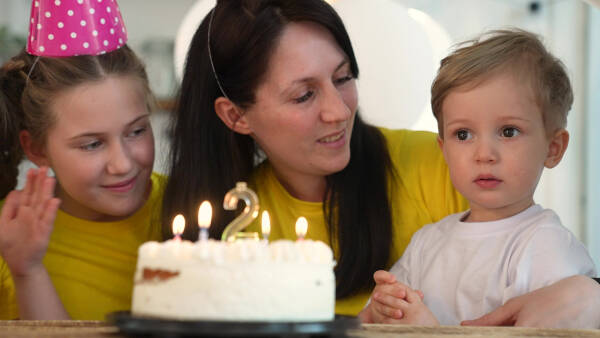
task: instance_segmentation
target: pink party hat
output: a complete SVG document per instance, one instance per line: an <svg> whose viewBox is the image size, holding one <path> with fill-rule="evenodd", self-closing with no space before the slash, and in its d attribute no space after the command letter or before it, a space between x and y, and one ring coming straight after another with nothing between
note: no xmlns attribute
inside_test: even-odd
<svg viewBox="0 0 600 338"><path fill-rule="evenodd" d="M82 55L97 55L112 51L119 48L127 42L127 33L116 0L32 0L31 15L27 48L29 54L48 57L62 57Z"/></svg>

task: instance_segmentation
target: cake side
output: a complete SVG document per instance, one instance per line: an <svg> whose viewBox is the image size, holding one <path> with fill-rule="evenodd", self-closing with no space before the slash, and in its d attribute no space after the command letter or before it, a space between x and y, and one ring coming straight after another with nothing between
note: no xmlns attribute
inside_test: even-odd
<svg viewBox="0 0 600 338"><path fill-rule="evenodd" d="M335 277L333 271L334 264L331 249L321 242L307 241L298 242L278 241L269 245L254 241L241 241L233 243L210 241L206 243L147 243L140 248L133 295L132 311L133 315L191 320L236 321L327 321L333 319L335 302Z"/></svg>

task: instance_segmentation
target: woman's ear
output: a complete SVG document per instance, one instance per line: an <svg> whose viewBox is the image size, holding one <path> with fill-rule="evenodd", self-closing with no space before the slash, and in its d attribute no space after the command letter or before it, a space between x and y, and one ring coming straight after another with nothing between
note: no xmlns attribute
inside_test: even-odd
<svg viewBox="0 0 600 338"><path fill-rule="evenodd" d="M545 167L552 168L556 166L561 160L567 148L569 141L569 132L565 129L561 129L556 131L549 141L548 150L548 154L546 159L544 163Z"/></svg>
<svg viewBox="0 0 600 338"><path fill-rule="evenodd" d="M251 133L248 123L243 111L239 107L226 97L220 97L215 100L214 108L217 114L222 121L232 130L238 133L247 135Z"/></svg>
<svg viewBox="0 0 600 338"><path fill-rule="evenodd" d="M21 146L24 152L28 159L39 167L44 166L50 166L50 164L47 156L44 147L35 142L31 134L26 130L21 130L19 136Z"/></svg>

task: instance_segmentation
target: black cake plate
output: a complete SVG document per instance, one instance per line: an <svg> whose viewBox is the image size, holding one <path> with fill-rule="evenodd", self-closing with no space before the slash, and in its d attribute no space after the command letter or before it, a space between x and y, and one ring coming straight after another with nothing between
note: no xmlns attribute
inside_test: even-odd
<svg viewBox="0 0 600 338"><path fill-rule="evenodd" d="M130 336L147 337L189 337L193 336L208 337L245 337L249 336L260 337L340 337L345 336L346 330L360 327L360 322L356 317L336 316L334 320L314 322L250 322L228 321L207 321L175 320L133 316L129 311L121 311L109 314L106 319L116 326L121 332Z"/></svg>

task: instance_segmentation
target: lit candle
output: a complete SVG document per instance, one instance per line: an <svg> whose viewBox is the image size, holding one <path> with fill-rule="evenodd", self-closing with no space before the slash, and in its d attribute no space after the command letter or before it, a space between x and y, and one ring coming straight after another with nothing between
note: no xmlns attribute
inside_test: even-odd
<svg viewBox="0 0 600 338"><path fill-rule="evenodd" d="M262 231L263 239L265 243L268 243L268 238L270 234L270 228L271 230L269 214L266 210L262 212L261 224L262 222L261 227Z"/></svg>
<svg viewBox="0 0 600 338"><path fill-rule="evenodd" d="M303 240L305 236L307 233L308 225L307 221L305 217L299 217L296 223L295 227L298 240Z"/></svg>
<svg viewBox="0 0 600 338"><path fill-rule="evenodd" d="M208 229L211 223L212 213L212 209L211 205L208 201L204 201L200 206L198 213L199 237L199 241L208 241Z"/></svg>
<svg viewBox="0 0 600 338"><path fill-rule="evenodd" d="M185 219L183 215L179 214L174 218L172 225L172 229L174 236L174 240L180 242L181 240L181 235L184 231L185 225Z"/></svg>

